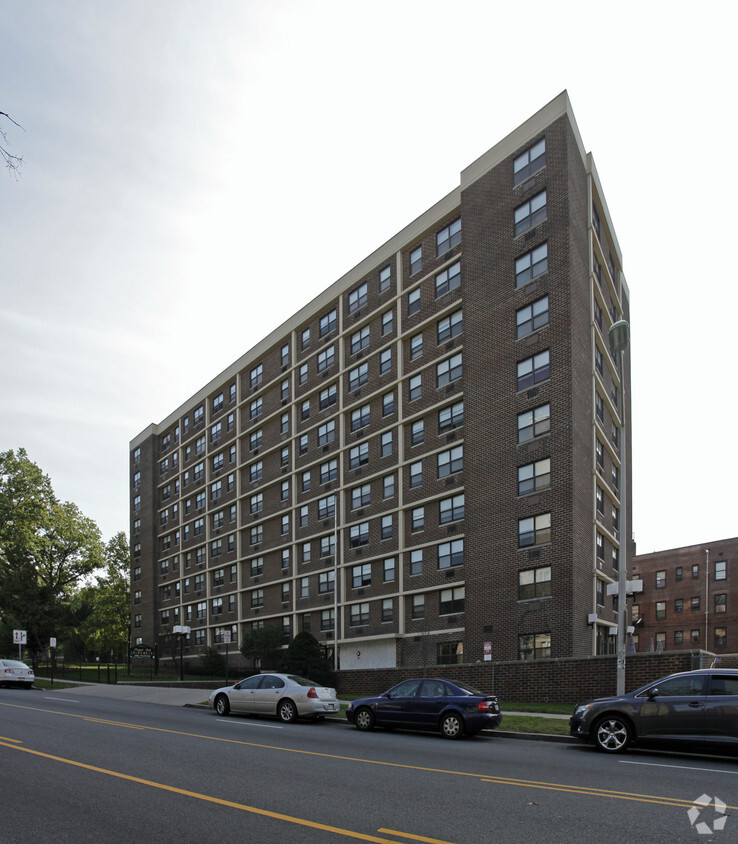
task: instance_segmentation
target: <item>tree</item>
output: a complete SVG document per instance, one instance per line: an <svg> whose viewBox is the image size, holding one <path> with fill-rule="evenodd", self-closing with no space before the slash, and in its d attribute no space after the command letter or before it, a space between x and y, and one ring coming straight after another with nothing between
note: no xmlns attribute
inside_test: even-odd
<svg viewBox="0 0 738 844"><path fill-rule="evenodd" d="M204 670L211 677L215 676L217 677L223 674L225 666L225 661L223 655L213 646L207 646L204 651L201 658Z"/></svg>
<svg viewBox="0 0 738 844"><path fill-rule="evenodd" d="M8 148L10 144L8 140L6 131L0 128L0 137L2 141L0 144L0 154L10 174L18 178L23 159L22 156L11 154ZM16 126L24 131L22 126L15 121L6 112L0 112L0 118L4 117Z"/></svg>
<svg viewBox="0 0 738 844"><path fill-rule="evenodd" d="M28 457L24 449L13 451L0 453L0 613L8 626L28 630L29 644L36 665L38 652L47 645L49 636L61 636L75 625L70 601L81 580L103 565L103 553L100 532L94 522L84 516L74 504L57 500L48 477Z"/></svg>
<svg viewBox="0 0 738 844"><path fill-rule="evenodd" d="M295 673L325 685L333 685L332 673L330 663L323 654L318 640L309 631L301 631L295 636L282 657L279 664L279 670L286 673Z"/></svg>
<svg viewBox="0 0 738 844"><path fill-rule="evenodd" d="M108 656L112 653L116 660L126 660L129 641L130 623L129 548L125 533L119 532L109 540L104 549L105 569L95 582L84 587L74 596L73 605L78 615L77 631L87 653L94 653L99 656Z"/></svg>
<svg viewBox="0 0 738 844"><path fill-rule="evenodd" d="M244 658L252 661L253 668L256 669L257 665L269 669L276 663L276 653L283 641L283 633L281 627L277 625L268 625L262 628L245 633L240 646L240 651Z"/></svg>

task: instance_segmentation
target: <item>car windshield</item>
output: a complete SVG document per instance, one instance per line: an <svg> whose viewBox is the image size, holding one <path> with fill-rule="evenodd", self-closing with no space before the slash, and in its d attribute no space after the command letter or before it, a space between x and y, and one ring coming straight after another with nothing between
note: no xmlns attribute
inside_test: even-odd
<svg viewBox="0 0 738 844"><path fill-rule="evenodd" d="M11 660L5 660L1 663L7 668L22 669L28 670L28 666L24 663L19 661Z"/></svg>
<svg viewBox="0 0 738 844"><path fill-rule="evenodd" d="M316 683L306 678L296 675L288 675L288 679L298 685L303 686L320 686L321 684Z"/></svg>

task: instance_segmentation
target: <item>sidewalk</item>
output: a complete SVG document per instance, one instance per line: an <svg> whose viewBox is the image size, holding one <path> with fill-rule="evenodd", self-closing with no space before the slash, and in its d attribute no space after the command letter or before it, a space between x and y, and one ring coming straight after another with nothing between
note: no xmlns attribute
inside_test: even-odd
<svg viewBox="0 0 738 844"><path fill-rule="evenodd" d="M65 697L71 699L82 697L100 697L176 706L198 707L207 704L211 689L195 689L183 687L134 685L129 683L111 684L78 683L74 688L40 690L50 697ZM575 741L568 736L534 733L509 732L504 729L504 715L533 715L555 719L568 719L569 715L504 711L502 727L489 732L493 734L513 738L533 740L569 742ZM344 717L335 717L328 720L346 723Z"/></svg>

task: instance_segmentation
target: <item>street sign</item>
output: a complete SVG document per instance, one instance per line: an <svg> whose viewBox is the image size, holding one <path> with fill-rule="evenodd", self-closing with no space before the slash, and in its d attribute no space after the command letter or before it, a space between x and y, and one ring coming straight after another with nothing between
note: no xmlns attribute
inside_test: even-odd
<svg viewBox="0 0 738 844"><path fill-rule="evenodd" d="M13 629L13 644L26 645L27 643L27 630L17 630Z"/></svg>
<svg viewBox="0 0 738 844"><path fill-rule="evenodd" d="M52 648L56 648L57 644L57 640L55 637L51 637L49 641L49 646Z"/></svg>
<svg viewBox="0 0 738 844"><path fill-rule="evenodd" d="M224 638L223 640L225 644L230 644L231 642L231 632L229 631L224 631L224 635L223 633Z"/></svg>
<svg viewBox="0 0 738 844"><path fill-rule="evenodd" d="M492 661L492 642L484 642L484 661Z"/></svg>

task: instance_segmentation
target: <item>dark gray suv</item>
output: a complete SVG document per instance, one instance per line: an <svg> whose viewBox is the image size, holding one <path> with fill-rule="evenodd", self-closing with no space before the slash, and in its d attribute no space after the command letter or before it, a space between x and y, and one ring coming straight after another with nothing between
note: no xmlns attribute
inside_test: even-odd
<svg viewBox="0 0 738 844"><path fill-rule="evenodd" d="M602 751L613 753L625 751L629 745L720 751L734 753L738 751L738 669L722 669L712 668L671 675L622 696L603 698L577 704L570 720L570 733L573 737L592 742Z"/></svg>

